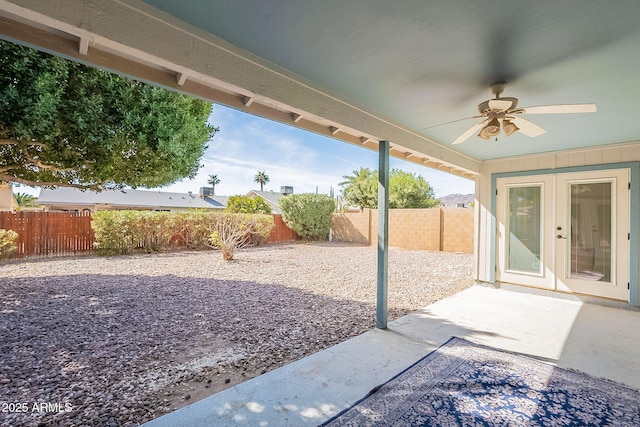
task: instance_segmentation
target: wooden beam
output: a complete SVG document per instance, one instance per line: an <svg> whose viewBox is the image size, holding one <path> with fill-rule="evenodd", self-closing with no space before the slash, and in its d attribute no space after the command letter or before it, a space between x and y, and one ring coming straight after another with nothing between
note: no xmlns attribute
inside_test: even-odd
<svg viewBox="0 0 640 427"><path fill-rule="evenodd" d="M249 111L254 114L323 135L333 137L352 144L374 150L378 150L378 139L350 133L361 131L368 135L375 135L375 126L368 131L366 123L380 123L379 119L361 111L366 117L362 117L363 123L354 127L329 127L323 123L324 113L316 117L312 111L305 112L298 109L293 109L273 100L267 96L265 104L255 102L252 92L226 84L218 85L208 77L203 80L203 76L195 71L173 64L161 66L156 63L147 62L134 55L124 55L117 50L104 48L103 39L78 27L67 33L58 30L48 31L37 25L32 26L0 15L0 37L18 43L37 47L48 52L54 52L66 58L95 66L140 80L245 111ZM398 141L402 141L400 145L389 145L389 149L393 148L391 155L419 164L439 168L440 161L424 160L417 156L428 156L427 141L417 140L412 136L404 135L404 130L395 127L384 130ZM452 173L460 176L473 178L475 173L479 168L479 162L469 158L468 160L456 165L460 169ZM448 163L459 161L455 155L448 155ZM349 106L341 104L338 109L346 114ZM315 91L311 97L320 101L322 95ZM408 149L417 154L406 158ZM419 143L420 149L413 148L413 143ZM177 74L176 69L184 70Z"/></svg>
<svg viewBox="0 0 640 427"><path fill-rule="evenodd" d="M80 37L79 42L79 49L78 51L80 55L84 55L85 57L88 53L89 43L89 38L87 37Z"/></svg>
<svg viewBox="0 0 640 427"><path fill-rule="evenodd" d="M300 77L252 55L211 34L195 29L139 0L98 2L70 0L40 1L34 0L0 0L0 11L18 17L14 22L24 29L23 33L38 31L46 34L37 41L27 43L55 52L65 53L49 47L49 38L71 38L75 45L75 55L78 56L78 37L89 37L92 42L90 51L99 50L158 69L174 71L172 76L175 81L175 70L183 70L189 74L189 79L241 96L252 96L256 92L264 102L277 109L295 111L324 124L332 123L341 128L340 134L351 132L358 136L369 135L375 140L389 139L414 152L434 158L441 158L470 172L480 172L481 162L438 143L400 124L353 104L348 100L327 92L308 81L302 81ZM0 24L0 37L13 31ZM30 36L13 38L26 41ZM127 69L123 73L132 74ZM81 60L90 64L88 59Z"/></svg>
<svg viewBox="0 0 640 427"><path fill-rule="evenodd" d="M184 86L185 83L187 79L187 75L188 74L179 72L177 73L176 74L176 79L178 86Z"/></svg>

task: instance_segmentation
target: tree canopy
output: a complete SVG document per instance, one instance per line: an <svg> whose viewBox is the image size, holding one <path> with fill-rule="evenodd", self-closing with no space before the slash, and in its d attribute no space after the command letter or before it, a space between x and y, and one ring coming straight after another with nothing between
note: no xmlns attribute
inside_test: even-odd
<svg viewBox="0 0 640 427"><path fill-rule="evenodd" d="M270 179L268 175L267 175L265 171L258 171L254 178L254 182L255 182L260 184L260 191L264 191L264 184L268 183Z"/></svg>
<svg viewBox="0 0 640 427"><path fill-rule="evenodd" d="M200 160L217 129L206 123L212 107L209 103L24 47L0 40L0 180L45 187L68 186L100 190L109 188L165 186L181 179L195 177L200 167Z"/></svg>
<svg viewBox="0 0 640 427"><path fill-rule="evenodd" d="M373 171L367 168L361 168L354 171L351 176L342 176L346 180L339 184L342 188L342 193L343 201L348 205L358 206L362 209L367 208L373 208L377 207L378 194L377 193L377 186L378 176L377 171Z"/></svg>
<svg viewBox="0 0 640 427"><path fill-rule="evenodd" d="M390 173L389 192L389 208L428 208L440 205L440 201L435 198L434 190L422 176L397 169L392 169ZM364 167L354 171L352 175L342 177L346 180L340 184L344 201L348 204L357 206L361 208L377 208L378 172Z"/></svg>
<svg viewBox="0 0 640 427"><path fill-rule="evenodd" d="M293 194L279 199L279 206L282 212L282 220L301 237L308 240L322 240L328 237L332 223L333 215L335 211L335 202L332 197L321 194L309 194Z"/></svg>
<svg viewBox="0 0 640 427"><path fill-rule="evenodd" d="M253 197L254 198L244 195L238 195L236 196L230 196L227 201L225 211L233 213L262 214L272 214L272 208L265 199L259 196Z"/></svg>
<svg viewBox="0 0 640 427"><path fill-rule="evenodd" d="M14 194L15 200L19 209L36 207L36 197L32 195L25 193L21 193L19 192Z"/></svg>
<svg viewBox="0 0 640 427"><path fill-rule="evenodd" d="M217 175L213 174L210 174L208 179L207 182L207 183L211 185L213 190L213 194L215 195L215 186L219 184L221 182Z"/></svg>

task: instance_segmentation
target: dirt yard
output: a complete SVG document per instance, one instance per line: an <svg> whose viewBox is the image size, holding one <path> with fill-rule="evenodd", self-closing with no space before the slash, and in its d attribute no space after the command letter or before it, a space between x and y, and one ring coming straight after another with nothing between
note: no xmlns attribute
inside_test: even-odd
<svg viewBox="0 0 640 427"><path fill-rule="evenodd" d="M376 248L333 243L276 245L239 250L234 261L224 262L219 252L185 252L117 257L85 257L9 262L0 266L0 426L67 425L134 426L374 328L375 322L376 278ZM389 259L389 300L390 320L465 289L472 284L472 256L461 254L391 249Z"/></svg>

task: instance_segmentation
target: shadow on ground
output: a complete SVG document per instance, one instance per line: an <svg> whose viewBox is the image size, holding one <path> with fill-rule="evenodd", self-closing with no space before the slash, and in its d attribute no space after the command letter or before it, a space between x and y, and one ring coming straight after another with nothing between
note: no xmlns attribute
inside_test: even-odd
<svg viewBox="0 0 640 427"><path fill-rule="evenodd" d="M10 414L10 425L31 425L36 421L50 423L91 424L136 425L164 412L328 347L373 328L375 308L371 304L322 296L298 289L246 281L226 281L168 275L149 277L145 276L96 274L8 279L0 279L0 332L3 338L0 348L0 371L4 381L0 401L35 403L59 402L71 407L70 411L54 411L46 413Z"/></svg>

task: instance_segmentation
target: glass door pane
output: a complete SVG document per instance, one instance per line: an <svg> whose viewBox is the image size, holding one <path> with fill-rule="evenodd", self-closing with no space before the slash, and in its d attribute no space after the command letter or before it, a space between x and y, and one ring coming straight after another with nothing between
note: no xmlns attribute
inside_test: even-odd
<svg viewBox="0 0 640 427"><path fill-rule="evenodd" d="M507 270L541 274L542 245L541 238L542 234L542 186L520 186L508 188L507 234Z"/></svg>
<svg viewBox="0 0 640 427"><path fill-rule="evenodd" d="M611 253L613 235L612 224L612 182L601 182L599 183L575 183L570 185L570 228L571 232L569 236L570 260L569 277L596 281L611 282Z"/></svg>

